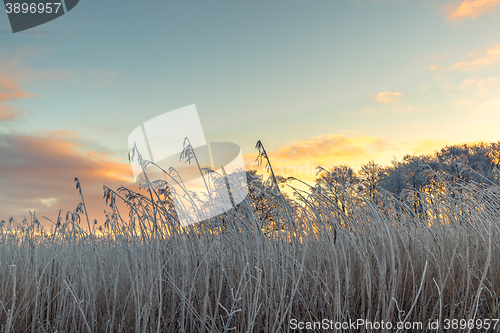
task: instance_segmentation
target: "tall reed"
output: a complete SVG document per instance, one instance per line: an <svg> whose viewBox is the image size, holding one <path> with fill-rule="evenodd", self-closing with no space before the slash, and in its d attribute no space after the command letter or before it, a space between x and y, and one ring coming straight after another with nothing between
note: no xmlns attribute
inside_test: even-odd
<svg viewBox="0 0 500 333"><path fill-rule="evenodd" d="M10 220L0 227L0 324L3 332L291 332L291 322L317 322L325 319L341 322L360 319L382 322L423 322L425 327L430 320L499 318L500 282L500 188L494 185L487 187L472 183L447 183L442 191L418 193L422 207L417 215L413 209L411 193L404 198L396 198L380 190L376 200L365 199L355 187L341 193L327 187L311 187L309 191L299 190L291 179L288 183L295 195L293 200L281 192L265 191L258 193L250 181L250 195L233 209L200 223L181 228L171 204L171 193L150 187L147 194L137 193L121 187L117 192L104 186L104 196L111 208L103 226L97 229L90 226L83 201L77 210L55 220L50 232L45 231L35 215L21 222ZM80 215L86 219L87 229L80 226ZM274 176L272 182L271 187L280 185ZM272 210L263 215L264 208Z"/></svg>

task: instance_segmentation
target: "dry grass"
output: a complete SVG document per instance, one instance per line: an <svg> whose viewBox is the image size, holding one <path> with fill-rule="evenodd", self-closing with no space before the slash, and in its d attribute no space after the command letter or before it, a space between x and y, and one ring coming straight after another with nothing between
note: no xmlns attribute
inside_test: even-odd
<svg viewBox="0 0 500 333"><path fill-rule="evenodd" d="M183 228L177 227L175 217L160 193L153 191L144 196L122 189L118 193L106 188L107 200L114 208L102 232L80 228L79 214L87 227L83 205L74 213L56 221L55 233L47 234L37 229L40 225L35 217L23 223L8 222L0 230L0 324L3 332L290 332L290 321L352 320L424 322L445 318L470 319L499 318L500 274L500 187L482 187L472 184L448 184L447 189L434 193L420 193L422 207L419 214L414 213L410 195L404 202L381 193L377 205L357 195L355 190L346 191L341 199L334 191L297 192L297 201L293 205L281 195L264 198L272 211L264 219L255 200L247 198L235 209L202 223ZM119 212L120 202L131 214L124 218Z"/></svg>

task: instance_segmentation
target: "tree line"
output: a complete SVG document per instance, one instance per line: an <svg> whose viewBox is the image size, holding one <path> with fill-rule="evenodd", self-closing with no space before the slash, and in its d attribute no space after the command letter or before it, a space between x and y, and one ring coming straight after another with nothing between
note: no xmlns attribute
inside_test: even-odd
<svg viewBox="0 0 500 333"><path fill-rule="evenodd" d="M338 165L327 168L318 167L314 185L310 187L308 193L296 190L293 195L279 191L279 187L288 186L294 190L294 181L302 181L291 177L272 176L265 180L254 170L246 172L250 199L263 219L269 219L279 204L276 198L284 196L290 206L296 205L296 197L312 199L315 194L328 194L340 214L346 216L357 207L370 204L378 206L381 210L394 209L395 205L387 205L390 200L404 202L417 215L422 217L428 213L424 207L428 207L444 195L459 200L463 199L461 187L473 185L483 188L500 184L500 141L493 143L478 143L447 146L431 154L415 155L405 155L402 160L394 159L389 166L383 166L372 161L364 164L358 172L348 165Z"/></svg>

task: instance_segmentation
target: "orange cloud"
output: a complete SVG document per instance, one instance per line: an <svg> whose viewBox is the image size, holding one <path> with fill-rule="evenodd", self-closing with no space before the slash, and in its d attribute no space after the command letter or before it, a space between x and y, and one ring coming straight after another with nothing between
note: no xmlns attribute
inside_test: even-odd
<svg viewBox="0 0 500 333"><path fill-rule="evenodd" d="M393 103L398 101L398 97L402 95L403 94L399 92L395 92L385 91L386 92L381 92L377 94L376 99L379 102L386 104Z"/></svg>
<svg viewBox="0 0 500 333"><path fill-rule="evenodd" d="M483 13L492 12L498 8L500 4L500 0L466 0L458 4L450 4L446 6L444 10L447 15L448 19L453 20L457 20L462 19L468 17L472 18L476 18Z"/></svg>
<svg viewBox="0 0 500 333"><path fill-rule="evenodd" d="M314 179L316 174L316 167L320 166L327 167L334 165L346 164L356 169L370 160L378 157L386 151L394 149L394 145L385 139L376 137L359 135L327 134L308 138L292 142L285 146L273 151L269 151L268 154L276 174L286 177L295 177L306 181L310 181ZM255 154L245 155L248 168L263 171L263 167L258 167L254 161L256 156Z"/></svg>
<svg viewBox="0 0 500 333"><path fill-rule="evenodd" d="M471 53L468 56L476 59L475 60L458 62L453 65L452 69L455 69L467 71L471 71L481 69L485 67L492 66L500 62L500 44L493 44L485 50Z"/></svg>
<svg viewBox="0 0 500 333"><path fill-rule="evenodd" d="M362 136L350 137L340 134L328 134L309 138L293 142L287 146L283 147L272 153L272 156L281 160L315 159L327 157L340 159L344 160L346 157L350 160L365 156L371 153L383 150L389 145L378 137Z"/></svg>
<svg viewBox="0 0 500 333"><path fill-rule="evenodd" d="M103 197L103 184L115 189L121 186L128 186L133 182L130 164L122 163L114 159L108 154L92 151L85 148L85 142L77 139L73 133L57 132L51 132L34 135L0 134L0 210L0 220L6 220L13 215L16 220L21 220L22 215L29 216L28 210L35 211L39 219L44 215L55 221L60 208L63 216L68 211L73 211L80 200L78 192L75 190L74 177L79 177L88 211L91 219L97 218L99 222L103 222L103 210L107 209Z"/></svg>
<svg viewBox="0 0 500 333"><path fill-rule="evenodd" d="M408 154L431 154L446 145L454 143L448 140L436 139L431 138L418 140L402 141L386 138L360 135L356 135L352 133L352 135L335 134L323 135L300 140L291 143L274 151L267 151L275 174L286 177L294 177L312 184L316 175L317 167L321 166L326 168L337 165L347 164L355 170L359 170L361 166L372 160L384 166L389 165L394 158L401 159ZM254 161L256 154L245 155L248 169L256 169L264 173L263 167L258 167Z"/></svg>
<svg viewBox="0 0 500 333"><path fill-rule="evenodd" d="M4 74L0 73L0 122L4 121L10 121L15 119L19 117L23 112L18 110L13 106L8 103L14 100L25 98L32 97L33 95L25 91L8 76Z"/></svg>
<svg viewBox="0 0 500 333"><path fill-rule="evenodd" d="M13 82L11 78L6 75L0 73L0 103L10 100L18 99L22 98L31 97L31 94L22 90L17 84Z"/></svg>

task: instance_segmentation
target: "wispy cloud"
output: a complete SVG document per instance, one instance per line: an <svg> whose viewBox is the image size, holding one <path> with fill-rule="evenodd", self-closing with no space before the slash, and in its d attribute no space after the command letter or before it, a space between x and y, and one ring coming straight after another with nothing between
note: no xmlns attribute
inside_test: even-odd
<svg viewBox="0 0 500 333"><path fill-rule="evenodd" d="M381 92L377 94L376 99L379 102L386 104L394 103L398 101L400 96L402 96L402 93L398 92L384 91L386 92Z"/></svg>
<svg viewBox="0 0 500 333"><path fill-rule="evenodd" d="M11 100L29 97L33 96L31 94L21 89L21 87L12 81L12 79L6 75L0 73L0 103L2 103Z"/></svg>
<svg viewBox="0 0 500 333"><path fill-rule="evenodd" d="M500 87L499 80L496 76L487 77L487 78L477 77L471 79L467 79L458 84L451 84L442 85L442 89L445 91L458 93L459 95L455 96L460 100L464 99L466 93L468 98L474 98L479 101L484 102L485 97L491 97L496 98L500 92Z"/></svg>
<svg viewBox="0 0 500 333"><path fill-rule="evenodd" d="M484 13L492 12L500 8L500 0L466 0L456 4L448 4L444 9L444 11L447 15L448 19L453 20L459 20L468 17L472 18L476 18Z"/></svg>
<svg viewBox="0 0 500 333"><path fill-rule="evenodd" d="M494 44L483 50L473 52L468 54L468 57L472 59L468 61L456 62L451 69L455 69L467 71L473 71L487 67L495 65L500 62L500 44Z"/></svg>
<svg viewBox="0 0 500 333"><path fill-rule="evenodd" d="M358 157L365 156L371 153L383 150L390 144L376 137L366 136L359 136L351 137L341 134L329 134L296 141L286 146L279 149L272 154L276 158L283 160L295 160L305 158L323 158L326 156L343 159L346 157L351 160Z"/></svg>
<svg viewBox="0 0 500 333"><path fill-rule="evenodd" d="M435 78L436 82L443 82L447 81L451 78L445 75L444 72L456 71L474 72L486 68L490 68L500 63L500 43L494 43L485 48L468 53L463 61L459 61L451 65L438 67L434 65L428 66L429 70L439 72Z"/></svg>
<svg viewBox="0 0 500 333"><path fill-rule="evenodd" d="M13 101L25 98L33 97L34 95L22 89L19 85L14 82L10 76L0 73L0 122L5 122L14 120L20 117L23 112L10 103Z"/></svg>
<svg viewBox="0 0 500 333"><path fill-rule="evenodd" d="M77 140L74 133L58 132L49 132L34 135L6 134L0 134L0 207L0 220L9 218L13 214L17 220L23 214L28 215L28 209L36 211L38 217L44 215L52 218L57 217L58 210L72 211L80 200L78 194L75 190L73 179L77 176L81 182L85 198L91 217L102 221L103 211L106 207L102 197L103 193L102 186L106 185L113 189L130 184L132 180L132 174L130 166L114 159L108 154L87 150L82 142Z"/></svg>
<svg viewBox="0 0 500 333"><path fill-rule="evenodd" d="M6 106L4 106L0 105L0 123L4 122L2 123L13 121L18 119L26 112L25 110L21 110L12 105Z"/></svg>
<svg viewBox="0 0 500 333"><path fill-rule="evenodd" d="M355 168L359 167L372 159L376 159L385 151L391 150L395 147L389 140L382 138L371 136L361 135L354 133L346 134L330 134L317 136L295 141L273 151L269 151L268 154L276 174L282 175L286 177L295 177L304 180L310 181L315 178L316 171L316 167L320 166L327 167L335 165L347 164ZM244 155L248 168L261 170L253 160L255 159L255 154Z"/></svg>
<svg viewBox="0 0 500 333"><path fill-rule="evenodd" d="M466 90L471 88L476 85L476 80L472 79L465 79L458 87L462 90Z"/></svg>
<svg viewBox="0 0 500 333"><path fill-rule="evenodd" d="M336 165L346 164L357 170L363 165L372 160L382 165L388 166L395 157L400 159L407 154L430 154L448 144L453 144L452 141L433 138L406 140L397 140L393 138L362 135L358 133L350 132L346 134L331 134L312 137L292 142L280 148L268 152L275 174L287 177L295 177L311 183L316 174L316 167L321 166L327 168ZM244 155L248 168L264 171L262 167L258 167L253 161L255 154Z"/></svg>

